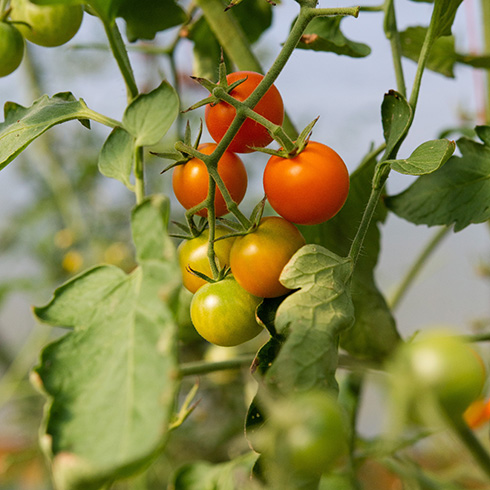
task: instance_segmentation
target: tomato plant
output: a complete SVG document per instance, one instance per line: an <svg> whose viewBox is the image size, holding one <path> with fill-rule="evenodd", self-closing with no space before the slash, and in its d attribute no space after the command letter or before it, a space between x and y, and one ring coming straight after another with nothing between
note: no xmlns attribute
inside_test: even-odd
<svg viewBox="0 0 490 490"><path fill-rule="evenodd" d="M176 197L185 209L190 209L204 201L207 196L209 185L209 175L206 166L203 161L197 158L193 158L185 163L176 167L173 172L173 189ZM217 170L230 194L233 201L237 203L241 202L246 192L248 179L246 170L244 164L238 156L229 151L225 151L223 155L219 160ZM226 203L219 189L216 189L215 201L215 210L216 216L221 216L228 213ZM205 154L210 155L216 147L216 144L210 143L206 143L199 146L199 151ZM207 209L202 209L197 214L201 216L207 216Z"/></svg>
<svg viewBox="0 0 490 490"><path fill-rule="evenodd" d="M211 278L212 274L208 257L208 248L209 230L207 229L197 237L189 240L184 240L178 247L179 264L183 275L183 284L190 292L194 293L207 282L205 280L193 274L191 270L199 271ZM216 241L214 245L215 255L221 269L230 263L229 256L234 237ZM218 238L229 234L231 230L217 226L215 232L215 237Z"/></svg>
<svg viewBox="0 0 490 490"><path fill-rule="evenodd" d="M24 53L24 40L18 29L13 25L9 23L0 21L0 77L4 77L14 72L21 63Z"/></svg>
<svg viewBox="0 0 490 490"><path fill-rule="evenodd" d="M297 228L292 224L280 217L264 217L255 230L241 237L237 237L231 249L230 256L230 264L232 272L237 281L244 289L257 296L267 298L278 297L291 291L280 283L279 277L284 267L295 252L305 244L305 240Z"/></svg>
<svg viewBox="0 0 490 490"><path fill-rule="evenodd" d="M12 10L10 15L13 20L19 23L18 28L26 39L35 44L46 47L56 47L64 44L74 37L81 25L83 17L83 7L80 5L64 5L60 4L52 5L38 5L28 0L12 0L11 3Z"/></svg>
<svg viewBox="0 0 490 490"><path fill-rule="evenodd" d="M264 171L263 180L264 189L268 200L275 211L287 220L299 224L309 225L318 224L330 219L341 209L347 198L349 187L349 176L347 168L340 156L328 146L317 142L309 141L305 149L296 156L291 158L285 158L278 156L272 156L269 160Z"/></svg>
<svg viewBox="0 0 490 490"><path fill-rule="evenodd" d="M246 291L230 276L220 281L203 285L195 294L191 303L191 319L197 331L203 338L212 343L221 346L236 346L254 338L263 331L263 327L257 323L255 312L256 308L262 300Z"/></svg>
<svg viewBox="0 0 490 490"><path fill-rule="evenodd" d="M251 147L266 147L273 139L266 128L257 122L247 118L236 134L228 147L230 151L238 153L248 153L252 151ZM217 143L221 140L231 124L236 114L236 109L227 103L222 101L215 104L206 105L205 116L206 125L211 136ZM276 87L272 85L254 108L256 112L278 126L282 123L284 116L284 110L282 98ZM237 86L230 92L231 96L240 101L246 100L262 80L264 75L248 71L240 71L228 74L226 78L229 85L246 77L244 82Z"/></svg>
<svg viewBox="0 0 490 490"><path fill-rule="evenodd" d="M483 45L467 54L459 15L461 0L436 0L420 5L399 0L339 7L312 0L277 2L258 0L142 0L0 0L0 92L4 117L0 125L0 487L18 490L28 487L70 490L111 488L250 490L362 488L486 488L490 479L490 453L479 428L489 417L487 366L490 334L486 285L490 268L480 248L459 250L460 240L486 247L490 214L490 77L470 94L459 68L490 70L490 10L488 0L481 2ZM35 45L23 50L25 38L44 46L61 45L80 29L81 45L49 52ZM446 238L443 263L420 281L415 279ZM427 337L428 325L445 323L450 317L458 336ZM464 122L453 107L465 105ZM420 15L421 24L400 28ZM437 229L418 250L419 239ZM376 41L376 56L369 57L371 41ZM21 61L26 68L7 78ZM204 131L212 142L199 146ZM23 321L32 310L36 321Z"/></svg>

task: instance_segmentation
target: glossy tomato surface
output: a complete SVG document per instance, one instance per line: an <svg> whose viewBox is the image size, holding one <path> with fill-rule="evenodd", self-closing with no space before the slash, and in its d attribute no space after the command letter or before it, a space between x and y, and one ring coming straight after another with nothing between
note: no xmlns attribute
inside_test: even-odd
<svg viewBox="0 0 490 490"><path fill-rule="evenodd" d="M203 202L207 197L209 185L209 175L205 163L201 160L197 158L193 158L186 163L175 167L173 174L173 189L176 197L185 209L189 209ZM241 202L246 192L248 180L246 169L241 159L236 155L229 151L225 151L218 163L218 172L230 194L233 201L238 204ZM228 213L225 201L220 191L216 187L215 204L215 208L216 216L221 216ZM213 143L206 143L199 146L199 151L209 156L213 152L217 145ZM207 216L207 210L204 209L196 213L201 216Z"/></svg>
<svg viewBox="0 0 490 490"><path fill-rule="evenodd" d="M303 151L293 158L284 158L277 156L272 156L269 160L264 171L263 178L264 191L271 206L280 215L292 223L307 225L319 224L330 219L341 209L347 198L349 189L349 176L347 168L340 156L328 146L317 142L309 142Z"/></svg>
<svg viewBox="0 0 490 490"><path fill-rule="evenodd" d="M248 153L252 151L251 147L265 147L273 140L266 128L253 120L247 118L229 145L228 150L237 153ZM205 111L205 122L211 136L217 143L221 140L231 124L236 114L236 109L222 101L214 105L207 105ZM284 118L284 108L281 96L276 87L272 85L253 110L278 126L281 125ZM227 79L229 85L246 77L246 80L231 91L230 95L242 102L248 98L264 77L259 73L247 71L241 71L228 74Z"/></svg>
<svg viewBox="0 0 490 490"><path fill-rule="evenodd" d="M11 19L25 24L18 24L19 29L25 38L33 43L46 47L54 47L64 44L74 37L81 25L83 17L83 7L80 5L64 5L60 4L52 5L38 5L33 3L29 0L12 0L11 5L12 9L11 14Z"/></svg>
<svg viewBox="0 0 490 490"><path fill-rule="evenodd" d="M0 21L0 78L8 75L15 71L21 63L24 53L25 44L22 36L18 29L13 25L9 23Z"/></svg>
<svg viewBox="0 0 490 490"><path fill-rule="evenodd" d="M232 247L230 255L230 264L233 275L241 286L252 294L265 298L278 297L291 291L280 283L279 277L284 267L295 252L305 244L304 238L294 225L280 217L264 217L261 221L257 229L246 235L237 237Z"/></svg>
<svg viewBox="0 0 490 490"><path fill-rule="evenodd" d="M194 293L207 282L189 271L189 268L202 273L212 278L212 273L207 254L208 248L209 230L205 229L202 234L195 238L183 241L178 248L178 253L179 263L182 273L184 287ZM230 251L235 237L215 241L214 245L214 249L219 268L229 266L230 260ZM229 234L231 231L224 227L217 226L215 232L215 237L218 238Z"/></svg>
<svg viewBox="0 0 490 490"><path fill-rule="evenodd" d="M230 275L217 283L209 283L203 286L194 294L191 304L191 318L195 328L202 337L211 343L222 346L235 346L250 340L264 330L257 322L255 316L255 311L262 299L252 295L243 289Z"/></svg>

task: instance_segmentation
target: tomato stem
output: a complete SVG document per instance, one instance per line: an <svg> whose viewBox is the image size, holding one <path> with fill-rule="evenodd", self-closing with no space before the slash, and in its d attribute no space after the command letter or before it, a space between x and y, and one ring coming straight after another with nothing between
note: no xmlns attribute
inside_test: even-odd
<svg viewBox="0 0 490 490"><path fill-rule="evenodd" d="M134 167L135 187L136 201L138 205L144 200L145 194L144 169L144 164L143 147L136 147L134 157Z"/></svg>
<svg viewBox="0 0 490 490"><path fill-rule="evenodd" d="M390 42L394 67L395 75L397 83L397 90L406 98L406 87L403 70L402 63L401 45L399 32L397 26L395 11L394 0L387 0L384 7L385 17L385 27L386 36Z"/></svg>
<svg viewBox="0 0 490 490"><path fill-rule="evenodd" d="M452 429L458 435L460 439L465 445L472 455L482 471L490 478L490 455L473 432L464 421L461 417L458 418L447 416Z"/></svg>
<svg viewBox="0 0 490 490"><path fill-rule="evenodd" d="M390 304L391 309L395 310L405 295L405 294L416 278L429 257L436 248L448 234L452 229L449 227L443 227L435 233L435 234L426 245L415 260L399 284L391 299Z"/></svg>
<svg viewBox="0 0 490 490"><path fill-rule="evenodd" d="M122 37L116 23L110 24L103 19L102 20L111 50L120 70L126 85L127 95L128 102L129 102L138 95L138 90L131 65L129 59Z"/></svg>

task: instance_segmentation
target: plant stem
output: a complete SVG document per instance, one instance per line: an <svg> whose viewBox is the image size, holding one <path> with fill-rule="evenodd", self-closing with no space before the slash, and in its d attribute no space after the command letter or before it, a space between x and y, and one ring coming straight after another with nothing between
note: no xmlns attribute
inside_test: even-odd
<svg viewBox="0 0 490 490"><path fill-rule="evenodd" d="M482 25L484 42L483 51L484 53L489 54L490 52L490 0L480 0L481 5ZM485 110L485 118L486 124L490 124L490 70L486 70L486 94L485 101L486 99Z"/></svg>
<svg viewBox="0 0 490 490"><path fill-rule="evenodd" d="M435 22L433 13L424 41L419 57L415 76L409 101L413 111L412 114L412 121L414 116L420 90L423 73L425 69L433 42L434 22Z"/></svg>
<svg viewBox="0 0 490 490"><path fill-rule="evenodd" d="M397 89L405 98L406 94L406 86L403 71L400 38L397 26L394 3L394 0L387 0L385 8L385 26L386 34L390 42L395 75L397 83Z"/></svg>
<svg viewBox="0 0 490 490"><path fill-rule="evenodd" d="M216 258L214 246L216 223L215 201L216 191L216 182L210 173L209 176L207 203L207 208L209 229L208 244L207 255L214 280L217 279L219 275L219 271L216 262Z"/></svg>
<svg viewBox="0 0 490 490"><path fill-rule="evenodd" d="M243 355L232 359L224 361L212 362L199 361L182 364L179 368L179 372L181 376L186 376L211 373L212 372L231 369L238 369L252 364L253 360L253 356L249 355Z"/></svg>
<svg viewBox="0 0 490 490"><path fill-rule="evenodd" d="M405 275L398 286L389 303L392 310L395 310L418 275L431 254L447 235L450 231L452 229L448 227L444 227L439 230L436 233L426 245L417 257L414 262Z"/></svg>
<svg viewBox="0 0 490 490"><path fill-rule="evenodd" d="M135 187L136 201L138 205L144 200L145 194L144 168L143 161L143 147L136 147L135 151L134 160L134 167Z"/></svg>
<svg viewBox="0 0 490 490"><path fill-rule="evenodd" d="M466 447L471 453L475 461L483 472L490 478L490 455L486 450L470 428L468 426L462 419L456 419L448 415L448 419L452 429L459 437Z"/></svg>
<svg viewBox="0 0 490 490"><path fill-rule="evenodd" d="M86 114L86 118L104 125L111 128L119 127L123 127L122 122L116 120L107 116L106 116L86 107L82 112L82 114Z"/></svg>
<svg viewBox="0 0 490 490"><path fill-rule="evenodd" d="M138 90L131 65L129 59L125 46L118 28L115 22L111 25L105 21L103 21L105 30L110 46L112 53L117 63L126 85L127 95L128 102L129 102L138 95Z"/></svg>
<svg viewBox="0 0 490 490"><path fill-rule="evenodd" d="M359 227L352 243L348 256L352 259L355 266L360 254L364 240L368 230L377 205L378 205L384 185L389 175L390 167L384 164L378 164L373 180L372 190L365 210L362 217Z"/></svg>

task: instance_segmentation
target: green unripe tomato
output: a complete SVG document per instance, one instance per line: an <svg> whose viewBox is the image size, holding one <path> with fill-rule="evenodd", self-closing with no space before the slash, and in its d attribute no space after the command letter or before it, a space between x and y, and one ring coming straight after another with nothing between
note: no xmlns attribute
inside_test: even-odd
<svg viewBox="0 0 490 490"><path fill-rule="evenodd" d="M255 311L262 299L254 296L243 289L230 275L224 279L215 283L208 283L203 286L194 294L191 304L191 318L194 326L199 334L208 341L214 344L222 346L235 346L250 340L264 330L257 322L255 316Z"/></svg>
<svg viewBox="0 0 490 490"><path fill-rule="evenodd" d="M13 21L26 23L24 24L18 24L20 31L26 39L35 44L46 47L54 47L64 44L74 37L78 31L82 22L83 16L83 7L80 5L65 5L61 4L53 5L37 5L28 0L11 0L11 6L12 10L10 16Z"/></svg>
<svg viewBox="0 0 490 490"><path fill-rule="evenodd" d="M16 70L20 64L23 58L25 45L24 40L19 30L12 24L5 22L0 22L0 77L4 77L10 74Z"/></svg>
<svg viewBox="0 0 490 490"><path fill-rule="evenodd" d="M411 343L403 345L399 350L394 360L394 384L398 383L402 377L409 381L415 401L426 393L434 397L444 411L452 417L460 417L470 404L480 396L485 382L486 372L482 359L474 349L460 338L448 334L444 333L433 333Z"/></svg>
<svg viewBox="0 0 490 490"><path fill-rule="evenodd" d="M182 273L183 283L184 287L194 293L207 282L188 270L189 267L193 270L200 272L211 278L212 273L207 254L208 248L209 231L207 228L197 237L190 240L186 240L181 243L178 248L178 255L180 268ZM222 268L230 264L230 251L235 237L220 240L214 242L214 247L215 255L218 260L219 267ZM224 227L218 225L215 230L215 239L224 236L231 232Z"/></svg>
<svg viewBox="0 0 490 490"><path fill-rule="evenodd" d="M260 435L265 458L282 468L289 468L298 474L311 475L320 475L330 470L346 455L348 446L348 431L342 410L336 399L331 394L321 391L313 391L295 394L289 398L277 401L272 404L267 412L267 422L264 428L264 434Z"/></svg>

